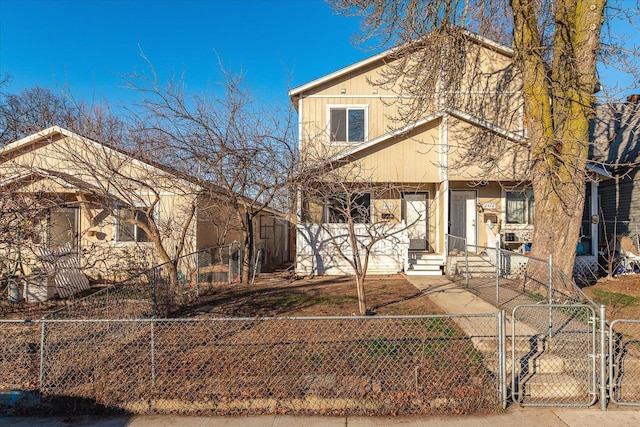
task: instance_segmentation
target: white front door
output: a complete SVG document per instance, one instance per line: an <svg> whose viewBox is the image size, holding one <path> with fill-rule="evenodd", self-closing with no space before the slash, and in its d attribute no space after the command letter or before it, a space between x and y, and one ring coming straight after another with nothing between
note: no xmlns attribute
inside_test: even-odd
<svg viewBox="0 0 640 427"><path fill-rule="evenodd" d="M403 207L403 218L408 227L409 241L409 250L428 250L428 193L412 193L403 195L404 206Z"/></svg>
<svg viewBox="0 0 640 427"><path fill-rule="evenodd" d="M450 224L450 234L455 237L465 238L467 243L467 250L475 250L477 234L476 229L476 219L477 211L476 192L472 190L451 190L451 197Z"/></svg>

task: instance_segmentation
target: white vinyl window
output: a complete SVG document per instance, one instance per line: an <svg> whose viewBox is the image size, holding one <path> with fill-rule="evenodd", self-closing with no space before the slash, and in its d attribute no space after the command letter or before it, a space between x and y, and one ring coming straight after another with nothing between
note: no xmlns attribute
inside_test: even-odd
<svg viewBox="0 0 640 427"><path fill-rule="evenodd" d="M127 208L121 208L116 210L116 241L121 242L150 242L149 236L139 224L149 225L149 221L143 209L139 208L134 210ZM130 221L135 215L135 222Z"/></svg>
<svg viewBox="0 0 640 427"><path fill-rule="evenodd" d="M330 142L335 143L353 143L364 142L367 137L367 106L329 106L329 124Z"/></svg>

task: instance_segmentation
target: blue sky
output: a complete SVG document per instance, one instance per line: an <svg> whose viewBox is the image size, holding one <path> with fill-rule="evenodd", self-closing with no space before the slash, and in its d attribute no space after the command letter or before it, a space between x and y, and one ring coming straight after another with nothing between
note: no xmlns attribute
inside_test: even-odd
<svg viewBox="0 0 640 427"><path fill-rule="evenodd" d="M125 102L134 95L121 87L121 75L147 67L140 55L141 48L164 79L173 74L184 74L188 92L202 92L221 80L218 64L219 57L227 70L245 75L246 82L257 98L273 101L286 102L288 89L302 84L370 56L373 52L361 50L351 44L351 38L358 31L358 19L336 15L322 0L59 0L0 0L0 73L11 73L13 80L7 91L14 92L36 85L58 89L66 85L77 99L99 102L108 99L113 102Z"/></svg>
<svg viewBox="0 0 640 427"><path fill-rule="evenodd" d="M147 67L140 54L141 48L164 79L171 74L184 74L188 92L201 91L220 81L218 56L228 71L244 74L247 83L258 98L286 100L289 87L294 87L353 63L372 54L352 46L351 37L358 29L358 21L334 14L327 4L320 0L131 0L127 1L87 0L0 0L0 73L11 73L13 80L7 90L12 93L34 85L56 88L67 85L76 97L99 102L106 98L114 101L125 100L132 95L121 87L121 75Z"/></svg>

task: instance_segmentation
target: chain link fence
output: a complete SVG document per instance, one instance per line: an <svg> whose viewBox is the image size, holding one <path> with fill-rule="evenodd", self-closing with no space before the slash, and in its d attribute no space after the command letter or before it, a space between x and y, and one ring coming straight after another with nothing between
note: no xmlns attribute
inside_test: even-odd
<svg viewBox="0 0 640 427"><path fill-rule="evenodd" d="M123 281L106 287L84 298L75 301L68 305L45 316L48 319L134 319L157 317L166 317L186 304L195 300L202 295L211 293L217 285L227 284L233 281L239 258L237 245L227 245L218 247L208 248L182 257L172 262L163 264L137 274Z"/></svg>
<svg viewBox="0 0 640 427"><path fill-rule="evenodd" d="M17 322L5 324L13 333L4 340L0 360L7 375L0 377L0 392L20 390L38 391L43 407L72 408L91 411L98 407L138 413L223 414L295 413L300 414L359 414L464 413L498 409L503 402L501 383L504 376L498 345L500 314L478 316L435 316L299 318L201 319L42 320L28 324ZM15 402L14 411L23 409Z"/></svg>
<svg viewBox="0 0 640 427"><path fill-rule="evenodd" d="M514 366L512 373L512 390L513 400L523 406L591 406L596 402L598 395L598 373L595 355L598 353L593 309L587 305L553 304L545 305L520 305L513 310L512 323L512 359Z"/></svg>
<svg viewBox="0 0 640 427"><path fill-rule="evenodd" d="M598 307L580 288L574 281L553 264L552 259L543 260L526 254L505 249L499 249L466 244L465 240L449 235L449 247L455 247L453 251L449 251L448 264L446 270L447 275L457 282L462 283L469 289L509 312L517 305L521 304L546 302L551 303L586 303Z"/></svg>
<svg viewBox="0 0 640 427"><path fill-rule="evenodd" d="M609 353L610 357L609 370L609 393L612 401L619 405L632 405L636 406L640 405L640 319L619 319L613 321L609 327L610 345Z"/></svg>

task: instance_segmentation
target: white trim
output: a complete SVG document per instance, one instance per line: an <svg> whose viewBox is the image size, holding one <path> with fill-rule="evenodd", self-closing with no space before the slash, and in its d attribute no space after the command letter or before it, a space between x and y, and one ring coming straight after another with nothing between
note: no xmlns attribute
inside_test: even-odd
<svg viewBox="0 0 640 427"><path fill-rule="evenodd" d="M437 113L428 116L413 123L402 127L360 144L356 145L344 150L329 158L327 162L340 160L351 155L355 154L372 146L376 145L394 137L402 134L420 126L442 117L442 113Z"/></svg>
<svg viewBox="0 0 640 427"><path fill-rule="evenodd" d="M590 171L602 176L602 177L607 178L613 178L613 176L604 166L596 164L590 161L588 161L586 165L586 168Z"/></svg>
<svg viewBox="0 0 640 427"><path fill-rule="evenodd" d="M327 163L340 160L397 136L437 119L442 118L447 116L447 114L467 122L487 129L514 142L524 143L528 140L522 136L481 119L457 109L446 107L444 110L430 115L410 124L389 132L380 136L357 145L347 144L351 147L341 151L327 160ZM445 146L445 156L448 158L448 140ZM448 139L448 127L444 136ZM339 144L331 143L334 145L347 145L345 144ZM445 166L449 166L447 161Z"/></svg>
<svg viewBox="0 0 640 427"><path fill-rule="evenodd" d="M312 88L363 67L372 63L390 56L393 51L398 49L394 48L375 55L345 67L319 78L290 90L289 95L290 97L299 96L304 92Z"/></svg>
<svg viewBox="0 0 640 427"><path fill-rule="evenodd" d="M377 61L383 60L390 57L393 54L401 49L400 47L395 47L350 65L300 86L294 88L289 91L289 97L302 96L302 93L308 90L337 78L343 76ZM465 35L470 39L493 50L506 56L514 57L514 49L467 30L462 30Z"/></svg>
<svg viewBox="0 0 640 427"><path fill-rule="evenodd" d="M329 145L338 146L352 146L368 142L368 127L369 119L368 121L369 105L367 104L327 104L326 109L326 116L327 142ZM364 112L363 134L364 140L351 142L349 141L331 141L331 111L334 109L346 109L345 116L346 120L345 125L345 133L347 140L349 132L348 115L348 110L363 110Z"/></svg>
<svg viewBox="0 0 640 427"><path fill-rule="evenodd" d="M324 98L333 99L356 99L360 98L375 99L387 98L392 99L409 99L418 98L417 96L401 95L347 95L319 94L314 95L310 95L303 97L306 99L326 99Z"/></svg>
<svg viewBox="0 0 640 427"><path fill-rule="evenodd" d="M452 107L444 107L446 112L455 117L468 122L487 129L512 141L517 142L526 142L526 140L523 136L493 124L483 119L481 119L463 111Z"/></svg>
<svg viewBox="0 0 640 427"><path fill-rule="evenodd" d="M422 96L402 94L354 94L356 95L348 94L312 94L300 98L297 100L306 99L356 99L360 98L373 99L381 99L385 98L394 99L416 99ZM443 96L447 94L453 94L472 95L476 94L493 95L501 94L508 95L518 95L522 93L522 91L437 91Z"/></svg>
<svg viewBox="0 0 640 427"><path fill-rule="evenodd" d="M56 134L77 140L93 148L105 151L110 155L114 155L120 159L131 161L133 164L146 170L174 177L174 181L178 181L185 185L193 187L199 192L202 188L198 185L178 177L165 170L159 168L129 155L113 149L103 144L86 137L80 135L56 125L43 130L8 144L0 148L0 155L4 155L18 149L40 140L46 140Z"/></svg>
<svg viewBox="0 0 640 427"><path fill-rule="evenodd" d="M440 180L443 184L443 189L441 194L444 194L444 198L442 206L443 212L442 218L438 215L436 222L438 236L443 236L446 240L446 235L450 231L448 227L450 211L449 206L449 175L448 171L449 149L449 122L449 115L443 115L441 130L442 158L443 166L439 168ZM444 252L444 249L447 248L447 242L443 242L443 247L440 246L440 239L438 239L438 252ZM448 253L443 254L446 262ZM438 207L438 213L440 210L440 204ZM440 202L440 198L438 198L438 205ZM440 188L437 189L440 193Z"/></svg>

